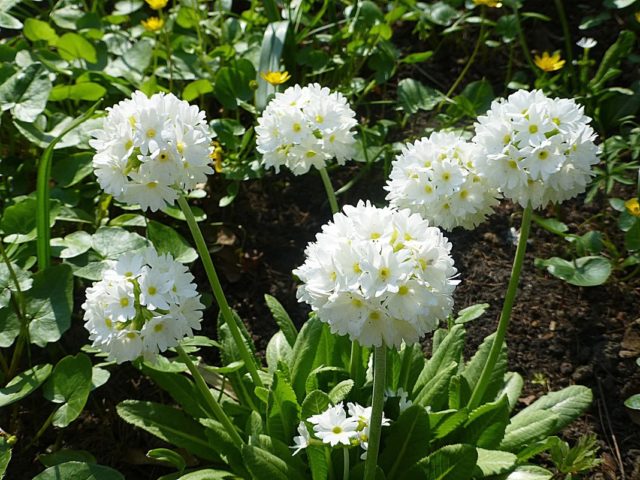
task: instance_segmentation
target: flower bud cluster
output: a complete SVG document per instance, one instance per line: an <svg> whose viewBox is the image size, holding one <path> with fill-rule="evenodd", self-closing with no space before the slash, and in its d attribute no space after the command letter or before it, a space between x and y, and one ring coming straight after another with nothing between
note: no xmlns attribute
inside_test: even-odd
<svg viewBox="0 0 640 480"><path fill-rule="evenodd" d="M472 143L464 141L460 136L454 133L437 132L403 148L402 153L393 161L390 176L385 189L389 191L387 198L392 206L400 208L408 208L428 220L434 225L449 230L459 226L469 229L474 228L485 220L497 203L497 190L488 186L488 180L478 172L476 167L483 149Z"/></svg>
<svg viewBox="0 0 640 480"><path fill-rule="evenodd" d="M257 149L263 156L263 163L266 168L273 167L278 173L281 166L287 166L296 176L308 172L311 167L324 168L327 162L335 157L340 165L352 157L355 140L352 128L356 125L355 114L343 96L317 84L311 84L305 87L297 85L287 88L283 93L277 93L275 97L266 107L256 126L257 142Z"/></svg>
<svg viewBox="0 0 640 480"><path fill-rule="evenodd" d="M293 272L303 283L297 290L298 299L311 305L320 320L328 324L333 334L346 335L366 347L386 345L399 348L402 343L411 344L417 342L422 335L437 328L438 322L450 314L453 304L452 293L458 281L453 278L456 273L450 253L451 245L438 228L432 227L417 214L391 208L376 208L369 203L359 202L357 206L346 206L343 213L337 213L316 237L316 242L308 245L305 252L306 262Z"/></svg>
<svg viewBox="0 0 640 480"><path fill-rule="evenodd" d="M559 203L584 191L592 175L591 167L598 162L598 147L594 144L595 135L593 129L588 125L590 118L584 115L583 108L570 99L550 99L540 90L528 91L520 90L507 98L494 101L486 115L480 116L475 126L476 132L473 141L485 150L477 169L496 187L500 189L504 195L525 207L530 203L533 208L544 206L550 202Z"/></svg>
<svg viewBox="0 0 640 480"><path fill-rule="evenodd" d="M175 261L169 254L160 255L150 247L141 252L125 254L105 272L102 280L86 290L86 300L83 304L85 327L89 332L93 345L108 354L110 359L120 363L133 360L141 356L152 361L157 354L177 345L182 338L193 336L193 330L199 330L204 306L200 302L194 279L185 266Z"/></svg>
<svg viewBox="0 0 640 480"><path fill-rule="evenodd" d="M149 98L138 90L132 97L109 108L102 129L91 133L95 138L89 144L97 150L93 160L93 166L101 188L116 199L128 204L139 204L142 210L156 211L167 205L173 205L180 192L194 189L198 183L206 182L206 175L213 173L209 160L210 146L212 137L207 125L204 112L171 94L158 93Z"/></svg>

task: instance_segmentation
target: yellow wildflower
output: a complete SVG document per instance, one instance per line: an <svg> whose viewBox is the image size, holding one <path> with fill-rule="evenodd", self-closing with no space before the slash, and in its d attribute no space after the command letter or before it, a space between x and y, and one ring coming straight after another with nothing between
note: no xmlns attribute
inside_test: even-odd
<svg viewBox="0 0 640 480"><path fill-rule="evenodd" d="M277 71L270 71L266 72L262 72L261 77L266 81L272 85L279 85L284 83L290 79L291 75L286 71L281 72Z"/></svg>
<svg viewBox="0 0 640 480"><path fill-rule="evenodd" d="M209 154L209 158L213 161L215 171L218 173L221 173L223 169L222 163L223 155L223 150L219 142L214 140L211 145L213 148L212 152Z"/></svg>
<svg viewBox="0 0 640 480"><path fill-rule="evenodd" d="M550 72L560 70L565 65L565 60L561 59L561 56L559 52L556 52L552 55L545 51L541 56L535 54L534 60L535 64L541 69L546 72Z"/></svg>
<svg viewBox="0 0 640 480"><path fill-rule="evenodd" d="M502 2L498 0L473 0L474 5L484 5L493 8L499 8L502 6Z"/></svg>
<svg viewBox="0 0 640 480"><path fill-rule="evenodd" d="M634 15L637 22L640 23L640 11L636 11Z"/></svg>
<svg viewBox="0 0 640 480"><path fill-rule="evenodd" d="M150 32L156 32L162 29L164 22L163 20L157 17L151 17L146 20L142 20L141 23L145 29Z"/></svg>
<svg viewBox="0 0 640 480"><path fill-rule="evenodd" d="M160 10L166 6L168 2L168 0L145 0L145 1L149 6L151 8L154 10Z"/></svg>
<svg viewBox="0 0 640 480"><path fill-rule="evenodd" d="M631 199L630 199L625 202L625 206L628 212L632 215L636 217L640 217L640 203L638 199L639 198L633 198Z"/></svg>

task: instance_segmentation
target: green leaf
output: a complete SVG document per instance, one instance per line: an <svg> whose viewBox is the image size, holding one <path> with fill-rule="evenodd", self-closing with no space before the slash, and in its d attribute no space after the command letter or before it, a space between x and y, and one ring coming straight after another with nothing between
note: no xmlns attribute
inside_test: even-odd
<svg viewBox="0 0 640 480"><path fill-rule="evenodd" d="M417 463L415 467L411 469L406 478L410 478L418 480L468 480L472 478L474 468L478 457L476 449L472 445L457 444L443 447Z"/></svg>
<svg viewBox="0 0 640 480"><path fill-rule="evenodd" d="M636 251L640 250L640 220L636 220L632 227L625 233L625 246L628 251Z"/></svg>
<svg viewBox="0 0 640 480"><path fill-rule="evenodd" d="M546 260L536 259L535 266L542 267L546 267L547 271L554 276L563 280L570 284L583 287L600 285L606 282L610 275L612 270L611 263L607 258L599 256L588 256L575 259L574 263L555 256Z"/></svg>
<svg viewBox="0 0 640 480"><path fill-rule="evenodd" d="M435 89L424 85L420 81L408 78L400 81L397 88L398 102L401 108L408 114L414 114L421 110L429 111L436 107L443 97L441 93Z"/></svg>
<svg viewBox="0 0 640 480"><path fill-rule="evenodd" d="M295 343L298 332L290 317L284 308L275 297L265 294L265 301L275 321L282 331L289 344L293 347Z"/></svg>
<svg viewBox="0 0 640 480"><path fill-rule="evenodd" d="M226 461L237 474L245 478L249 475L243 461L241 451L235 444L233 440L223 425L219 422L210 418L202 418L198 420L205 428L205 433L210 445L215 451L220 453L226 460Z"/></svg>
<svg viewBox="0 0 640 480"><path fill-rule="evenodd" d="M283 332L280 329L270 340L267 345L266 352L266 359L268 367L270 373L273 374L278 367L278 363L281 362L287 365L291 363L292 357L292 349L287 341Z"/></svg>
<svg viewBox="0 0 640 480"><path fill-rule="evenodd" d="M289 442L293 436L298 422L299 415L301 410L296 398L295 392L285 377L281 372L275 371L270 389L267 404L267 431L269 435L285 442Z"/></svg>
<svg viewBox="0 0 640 480"><path fill-rule="evenodd" d="M354 381L350 379L347 379L340 382L333 387L329 393L329 397L333 404L337 404L343 401L351 391L354 385Z"/></svg>
<svg viewBox="0 0 640 480"><path fill-rule="evenodd" d="M471 412L462 432L460 434L460 438L469 443L479 447L491 449L499 446L504 436L505 430L509 421L509 404L506 396L502 396L500 400L482 405Z"/></svg>
<svg viewBox="0 0 640 480"><path fill-rule="evenodd" d="M496 475L501 475L510 472L516 466L517 458L514 454L506 452L494 450L486 450L481 448L477 448L478 459L474 476L478 478L489 477Z"/></svg>
<svg viewBox="0 0 640 480"><path fill-rule="evenodd" d="M49 101L76 100L95 101L103 97L106 93L106 89L100 84L92 82L85 82L72 85L56 85L51 91L49 95Z"/></svg>
<svg viewBox="0 0 640 480"><path fill-rule="evenodd" d="M57 40L58 36L53 28L48 23L34 18L27 18L24 23L24 27L23 32L26 38L32 41L44 40L53 45Z"/></svg>
<svg viewBox="0 0 640 480"><path fill-rule="evenodd" d="M5 308L0 308L0 347L6 348L11 346L20 333L21 329L21 322L19 317L18 317L13 309L7 307Z"/></svg>
<svg viewBox="0 0 640 480"><path fill-rule="evenodd" d="M507 476L505 480L551 480L553 477L553 473L541 467L529 465L524 465L516 468L512 473Z"/></svg>
<svg viewBox="0 0 640 480"><path fill-rule="evenodd" d="M574 385L557 392L550 393L542 397L513 417L505 432L505 436L500 446L501 450L516 451L524 445L540 440L559 431L581 415L590 405L592 401L592 391L586 387Z"/></svg>
<svg viewBox="0 0 640 480"><path fill-rule="evenodd" d="M300 418L306 419L314 415L322 414L331 404L329 396L325 393L319 390L314 390L308 394L302 403Z"/></svg>
<svg viewBox="0 0 640 480"><path fill-rule="evenodd" d="M469 103L472 109L472 113L477 115L482 114L488 110L495 96L491 83L483 79L484 80L475 81L468 84L461 93L460 96L465 98Z"/></svg>
<svg viewBox="0 0 640 480"><path fill-rule="evenodd" d="M62 449L49 454L42 454L38 455L38 460L46 467L52 467L56 465L73 461L78 462L82 462L90 464L94 464L97 463L95 457L90 452L83 450Z"/></svg>
<svg viewBox="0 0 640 480"><path fill-rule="evenodd" d="M143 237L135 233L129 232L119 227L100 227L92 237L92 247L103 259L116 260L123 254L132 252L144 249L148 245L148 241Z"/></svg>
<svg viewBox="0 0 640 480"><path fill-rule="evenodd" d="M179 453L169 449L165 448L157 448L148 451L146 455L147 457L155 459L166 462L170 464L175 467L178 471L182 473L186 467L186 462L183 457Z"/></svg>
<svg viewBox="0 0 640 480"><path fill-rule="evenodd" d="M499 398L505 395L508 397L509 409L511 411L515 408L523 388L524 382L520 374L513 372L508 372L505 376L505 380L502 389L498 392L497 397Z"/></svg>
<svg viewBox="0 0 640 480"><path fill-rule="evenodd" d="M154 245L160 254L169 253L177 261L183 263L189 263L195 261L198 257L196 250L192 247L186 239L174 229L161 223L151 220L148 224L147 234L149 239Z"/></svg>
<svg viewBox="0 0 640 480"><path fill-rule="evenodd" d="M461 357L464 344L465 328L461 325L454 325L447 333L443 340L436 347L434 338L434 344L432 358L426 363L417 380L413 388L413 396L417 395L418 392L423 389L426 384L432 380L435 376L443 367L451 364L451 362L458 362Z"/></svg>
<svg viewBox="0 0 640 480"><path fill-rule="evenodd" d="M489 308L489 304L485 303L479 304L472 305L463 309L458 312L458 315L454 322L457 324L464 324L476 319L483 315L485 311Z"/></svg>
<svg viewBox="0 0 640 480"><path fill-rule="evenodd" d="M486 337L470 361L466 364L462 374L467 381L471 391L473 391L480 377L483 368L488 358L495 334L492 334ZM503 344L502 348L491 374L487 388L481 400L481 403L492 401L496 399L497 392L502 388L504 376L507 368L507 352L506 345Z"/></svg>
<svg viewBox="0 0 640 480"><path fill-rule="evenodd" d="M64 248L60 253L60 258L74 258L86 252L91 248L92 242L92 238L90 234L85 231L75 231L65 237L63 241Z"/></svg>
<svg viewBox="0 0 640 480"><path fill-rule="evenodd" d="M52 85L47 71L42 64L36 62L31 64L24 69L11 76L0 87L0 104L2 111L10 110L15 119L25 122L34 122L40 113L44 111Z"/></svg>
<svg viewBox="0 0 640 480"><path fill-rule="evenodd" d="M449 383L459 367L456 362L451 362L450 364L440 369L435 376L431 378L421 391L415 396L414 403L425 407L430 407L435 411L442 409L445 405L448 398L448 389Z"/></svg>
<svg viewBox="0 0 640 480"><path fill-rule="evenodd" d="M91 63L97 63L97 53L95 47L90 42L80 35L76 33L69 32L64 34L57 42L56 46L61 57L66 60L71 61L78 59L83 59Z"/></svg>
<svg viewBox="0 0 640 480"><path fill-rule="evenodd" d="M202 459L213 461L217 461L218 457L214 453L208 440L204 427L180 410L154 402L130 400L125 400L117 405L117 413L123 420L152 434L161 439L178 447L184 448Z"/></svg>
<svg viewBox="0 0 640 480"><path fill-rule="evenodd" d="M36 199L29 197L15 204L5 208L0 223L0 227L6 235L12 234L19 238L12 239L12 243L21 243L35 239L36 232L36 224L35 220L36 208Z"/></svg>
<svg viewBox="0 0 640 480"><path fill-rule="evenodd" d="M62 428L66 427L78 417L85 405L92 387L92 363L88 356L80 352L75 356L67 356L60 360L54 368L51 375L43 387L43 396L54 403L62 403L53 416L53 425Z"/></svg>
<svg viewBox="0 0 640 480"><path fill-rule="evenodd" d="M9 405L26 397L38 388L49 376L53 367L49 364L35 366L14 377L4 388L0 389L0 408Z"/></svg>
<svg viewBox="0 0 640 480"><path fill-rule="evenodd" d="M220 68L216 76L214 87L214 93L219 102L226 108L230 110L235 110L238 106L238 100L247 101L253 99L254 91L249 82L255 81L256 73L254 68L251 62L245 59L241 59L232 63L232 65Z"/></svg>
<svg viewBox="0 0 640 480"><path fill-rule="evenodd" d="M33 480L125 480L125 477L117 471L108 467L95 464L72 461L48 468L33 478Z"/></svg>
<svg viewBox="0 0 640 480"><path fill-rule="evenodd" d="M259 112L266 107L268 97L276 92L275 87L261 78L260 73L280 70L280 61L288 30L289 25L289 21L275 21L266 26L261 46L258 70L258 74L256 78L258 85L255 104Z"/></svg>
<svg viewBox="0 0 640 480"><path fill-rule="evenodd" d="M213 92L213 86L209 80L205 79L200 79L191 82L185 87L182 93L182 97L185 101L190 102L201 96L203 96L208 93Z"/></svg>
<svg viewBox="0 0 640 480"><path fill-rule="evenodd" d="M2 28L18 30L22 28L23 24L18 19L11 15L5 12L0 12L0 27Z"/></svg>
<svg viewBox="0 0 640 480"><path fill-rule="evenodd" d="M5 262L0 262L0 310L9 304L11 293L15 292L19 289L21 292L25 292L31 288L33 283L30 272L19 267L16 263L10 262L11 268L17 280L18 286L14 281L13 275L10 272L9 268Z"/></svg>
<svg viewBox="0 0 640 480"><path fill-rule="evenodd" d="M277 456L261 448L249 445L243 445L242 451L242 455L246 466L254 479L259 480L267 478L271 480L304 480L304 478L298 474L283 460Z"/></svg>
<svg viewBox="0 0 640 480"><path fill-rule="evenodd" d="M422 52L418 52L412 53L404 57L400 61L401 63L412 64L421 63L426 61L432 57L434 52L432 51L426 51Z"/></svg>
<svg viewBox="0 0 640 480"><path fill-rule="evenodd" d="M626 30L622 30L619 35L616 41L607 51L600 62L599 67L596 73L589 83L590 90L597 90L603 86L607 75L610 71L617 68L622 60L627 58L634 46L636 37L633 32Z"/></svg>
<svg viewBox="0 0 640 480"><path fill-rule="evenodd" d="M297 337L296 341L293 347L291 374L292 386L299 400L303 397L307 378L311 372L321 336L323 331L323 325L321 321L315 317L305 323Z"/></svg>
<svg viewBox="0 0 640 480"><path fill-rule="evenodd" d="M62 264L45 269L35 274L33 288L25 296L27 300L26 313L31 319L28 327L31 343L44 347L47 343L59 340L64 332L70 327L73 304L73 277L70 265Z"/></svg>
<svg viewBox="0 0 640 480"><path fill-rule="evenodd" d="M56 162L52 166L52 171L51 175L57 182L60 187L67 188L75 185L94 172L92 163L93 152L80 152L60 158L56 158Z"/></svg>
<svg viewBox="0 0 640 480"><path fill-rule="evenodd" d="M636 394L627 398L624 403L625 407L626 407L632 410L640 411L640 394Z"/></svg>
<svg viewBox="0 0 640 480"><path fill-rule="evenodd" d="M175 480L222 480L235 477L231 473L221 470L207 469L203 469L197 471L191 472L181 475Z"/></svg>
<svg viewBox="0 0 640 480"><path fill-rule="evenodd" d="M423 407L412 405L403 412L391 426L385 436L385 448L380 454L379 464L386 473L389 480L396 478L407 478L403 476L405 471L412 467L415 462L426 455L431 437L428 415Z"/></svg>

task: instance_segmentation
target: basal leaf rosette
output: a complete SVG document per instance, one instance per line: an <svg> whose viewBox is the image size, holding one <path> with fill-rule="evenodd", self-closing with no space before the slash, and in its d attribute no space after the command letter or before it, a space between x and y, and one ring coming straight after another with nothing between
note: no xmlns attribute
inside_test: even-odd
<svg viewBox="0 0 640 480"><path fill-rule="evenodd" d="M350 107L343 95L316 84L311 84L304 87L297 85L287 88L283 93L277 93L272 101L266 107L256 126L257 149L263 156L263 165L267 168L273 167L277 173L281 166L285 166L297 176L309 171L312 166L322 170L332 158L336 158L339 164L343 164L353 156L355 139L352 129L356 124L355 113Z"/></svg>
<svg viewBox="0 0 640 480"><path fill-rule="evenodd" d="M596 135L588 124L591 119L583 114L583 108L572 99L548 98L540 90L528 91L520 90L507 98L494 101L486 115L479 117L476 124L474 141L484 149L484 155L478 165L478 171L491 181L493 186L500 189L505 196L525 207L530 203L534 209L553 203L559 203L583 192L593 174L590 168L598 162L599 149L594 142Z"/></svg>
<svg viewBox="0 0 640 480"><path fill-rule="evenodd" d="M322 228L314 243L308 245L305 252L306 262L293 272L302 282L297 291L298 299L311 305L321 321L327 323L334 334L345 335L367 347L387 345L399 348L403 341L408 344L416 343L422 335L435 329L439 321L447 317L453 306L452 294L458 282L454 277L456 273L450 253L451 245L438 228L430 227L427 221L405 209L399 211L391 207L378 208L362 201L356 206L347 206Z"/></svg>
<svg viewBox="0 0 640 480"><path fill-rule="evenodd" d="M399 208L408 208L413 212L418 213L432 224L447 230L460 226L471 230L484 221L498 202L496 189L489 186L488 180L477 171L476 166L482 154L482 148L461 138L458 134L447 132L437 132L405 147L392 163L392 169L385 189L389 192L386 198L392 206Z"/></svg>
<svg viewBox="0 0 640 480"><path fill-rule="evenodd" d="M160 255L151 246L143 251L124 255L105 272L102 280L86 290L86 300L83 304L85 327L90 333L93 346L108 354L110 360L114 360L118 363L134 360L141 356L149 360L154 360L158 353L175 346L185 337L191 337L194 330L200 330L203 308L192 277L185 266L176 261L168 254Z"/></svg>
<svg viewBox="0 0 640 480"><path fill-rule="evenodd" d="M206 182L207 174L213 174L209 158L212 135L207 125L204 112L171 94L158 93L149 98L137 90L133 96L107 109L102 129L91 132L94 137L89 143L97 151L93 158L93 167L101 188L117 200L129 204L139 204L141 209L154 211L173 204L180 193L194 189L197 184Z"/></svg>

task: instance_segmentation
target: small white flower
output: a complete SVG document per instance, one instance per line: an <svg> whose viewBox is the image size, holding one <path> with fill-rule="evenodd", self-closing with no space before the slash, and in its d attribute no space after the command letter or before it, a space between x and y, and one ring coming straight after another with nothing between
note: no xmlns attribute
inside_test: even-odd
<svg viewBox="0 0 640 480"><path fill-rule="evenodd" d="M185 337L192 336L194 331L200 328L203 307L193 284L187 281L192 278L183 265L179 264L168 254L160 255L150 247L142 252L125 254L104 274L103 280L95 283L86 290L86 300L83 304L85 325L94 346L107 353L110 359L120 363L133 360L141 356L152 361L158 353L175 346Z"/></svg>
<svg viewBox="0 0 640 480"><path fill-rule="evenodd" d="M308 422L315 424L313 428L315 436L324 442L333 446L340 444L347 446L351 445L351 440L357 436L357 430L358 422L356 418L347 417L346 413L341 403L333 407L331 407L321 414L315 415L309 418Z"/></svg>
<svg viewBox="0 0 640 480"><path fill-rule="evenodd" d="M102 129L92 132L94 139L89 142L96 151L93 160L94 169L100 185L106 193L113 195L117 200L130 204L139 204L142 209L154 211L174 203L180 190L193 190L198 183L206 182L207 174L213 173L209 158L212 135L206 123L204 112L170 94L158 93L149 98L137 90L132 97L107 109L108 114L103 123Z"/></svg>
<svg viewBox="0 0 640 480"><path fill-rule="evenodd" d="M598 43L595 39L587 37L583 37L578 41L577 40L576 45L586 50L594 48L597 44Z"/></svg>
<svg viewBox="0 0 640 480"><path fill-rule="evenodd" d="M456 273L450 253L451 245L437 228L429 227L427 221L407 210L398 211L392 208L377 208L368 203L360 202L356 207L346 206L342 213L337 213L305 251L306 262L293 272L304 283L297 289L298 300L309 303L321 321L328 323L332 332L349 337L366 347L386 345L399 348L403 341L408 344L416 343L421 336L437 327L438 323L450 313L453 304L452 293L458 281L453 278Z"/></svg>
<svg viewBox="0 0 640 480"><path fill-rule="evenodd" d="M550 99L539 90L529 91L520 90L507 98L494 101L486 115L479 117L475 126L476 132L473 141L481 147L483 152L477 164L477 171L484 176L492 187L498 189L507 197L526 207L529 203L535 209L551 203L559 203L583 192L593 174L591 169L598 161L599 148L594 143L596 135L588 124L591 119L583 114L583 108L570 99Z"/></svg>
<svg viewBox="0 0 640 480"><path fill-rule="evenodd" d="M311 438L308 430L304 422L300 422L297 428L299 435L293 437L294 445L288 448L295 449L291 456L294 456L302 450L308 447Z"/></svg>
<svg viewBox="0 0 640 480"><path fill-rule="evenodd" d="M354 111L349 107L345 98L339 93L333 93L317 84L312 84L305 87L297 85L287 88L283 93L277 93L275 97L268 105L259 119L255 130L257 137L257 149L263 156L263 163L266 168L273 167L277 173L281 166L285 166L296 175L304 174L312 167L323 168L329 160L335 157L340 165L353 156L355 139L352 129L356 124Z"/></svg>

